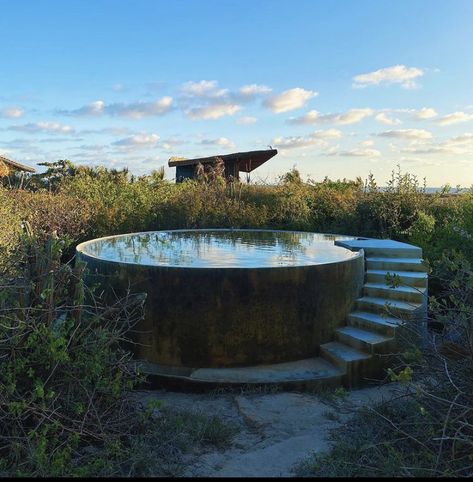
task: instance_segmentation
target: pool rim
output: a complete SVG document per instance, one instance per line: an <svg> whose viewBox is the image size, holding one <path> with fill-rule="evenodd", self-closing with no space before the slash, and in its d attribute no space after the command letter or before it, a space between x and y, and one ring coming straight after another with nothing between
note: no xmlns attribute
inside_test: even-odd
<svg viewBox="0 0 473 482"><path fill-rule="evenodd" d="M311 231L289 230L261 229L255 229L247 228L243 229L221 228L205 228L203 229L192 229L158 230L144 231L105 236L85 241L76 246L76 254L96 260L105 263L112 263L120 265L134 266L138 266L155 269L165 269L220 270L238 270L295 269L308 268L323 265L328 265L349 262L359 257L364 257L364 249L352 250L336 244L337 239L333 241L335 246L340 249L353 253L352 256L339 260L319 263L282 266L222 266L182 266L138 263L126 261L105 259L86 252L84 248L91 243L108 239L142 234L155 233L163 233L196 232L194 231L205 232L223 231L268 232L301 233L302 234L318 234L326 236L338 236L348 238L352 240L368 239L368 238L343 234L323 233Z"/></svg>

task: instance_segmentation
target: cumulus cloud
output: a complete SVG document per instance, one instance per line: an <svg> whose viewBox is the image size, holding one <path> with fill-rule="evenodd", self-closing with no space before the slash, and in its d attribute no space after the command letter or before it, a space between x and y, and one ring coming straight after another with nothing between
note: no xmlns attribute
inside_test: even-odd
<svg viewBox="0 0 473 482"><path fill-rule="evenodd" d="M243 86L239 89L239 93L240 97L250 99L254 98L258 96L269 94L273 90L265 85L251 84Z"/></svg>
<svg viewBox="0 0 473 482"><path fill-rule="evenodd" d="M146 117L157 116L161 116L169 112L172 108L173 101L172 97L166 96L156 101L148 102L142 102L144 101L126 104L118 103L112 104L106 107L106 110L109 115L126 117L134 119L140 119Z"/></svg>
<svg viewBox="0 0 473 482"><path fill-rule="evenodd" d="M375 119L379 122L386 125L398 125L402 123L400 119L390 117L386 114L383 111L375 116Z"/></svg>
<svg viewBox="0 0 473 482"><path fill-rule="evenodd" d="M423 120L430 119L437 116L438 115L436 111L432 108L428 108L424 107L416 112L413 116L414 119L419 120Z"/></svg>
<svg viewBox="0 0 473 482"><path fill-rule="evenodd" d="M331 155L343 156L352 157L358 157L373 158L378 157L382 154L378 150L370 148L354 148L354 149L338 151L332 152Z"/></svg>
<svg viewBox="0 0 473 482"><path fill-rule="evenodd" d="M217 137L219 138L211 139L202 139L199 143L199 144L209 146L235 147L235 145L231 140L225 137Z"/></svg>
<svg viewBox="0 0 473 482"><path fill-rule="evenodd" d="M111 144L119 147L130 148L149 148L154 147L159 143L160 136L153 134L138 134L134 135L128 136Z"/></svg>
<svg viewBox="0 0 473 482"><path fill-rule="evenodd" d="M78 109L69 111L60 111L61 114L76 116L99 116L103 114L107 114L111 116L116 116L125 117L133 119L140 119L145 117L160 116L169 112L173 106L173 101L172 97L166 96L154 101L147 102L140 101L132 103L117 103L107 104L101 100L95 101Z"/></svg>
<svg viewBox="0 0 473 482"><path fill-rule="evenodd" d="M273 145L281 149L289 149L302 148L314 146L323 148L328 146L328 140L333 139L338 139L342 137L341 131L334 129L329 129L327 130L319 130L313 132L307 136L300 136L278 137L273 139L272 144Z"/></svg>
<svg viewBox="0 0 473 482"><path fill-rule="evenodd" d="M422 69L414 67L407 67L404 65L396 65L390 67L384 68L368 73L356 75L353 79L353 87L358 88L363 88L371 85L394 84L400 84L402 87L407 89L416 87L416 79L424 75L424 71Z"/></svg>
<svg viewBox="0 0 473 482"><path fill-rule="evenodd" d="M193 97L216 98L225 96L228 92L228 89L220 89L218 86L218 82L214 80L210 81L206 80L202 80L198 82L190 81L182 84L181 89L181 93L186 96Z"/></svg>
<svg viewBox="0 0 473 482"><path fill-rule="evenodd" d="M104 114L105 102L101 100L97 100L86 105L78 109L67 111L59 111L59 113L67 115L76 116L80 117L81 116L98 116Z"/></svg>
<svg viewBox="0 0 473 482"><path fill-rule="evenodd" d="M65 125L54 122L38 122L36 123L31 123L20 125L16 125L8 127L8 130L16 131L35 134L35 133L60 134L75 134L75 129L69 125Z"/></svg>
<svg viewBox="0 0 473 482"><path fill-rule="evenodd" d="M256 117L248 116L244 116L237 119L236 123L240 125L249 125L254 124L257 122L257 118Z"/></svg>
<svg viewBox="0 0 473 482"><path fill-rule="evenodd" d="M193 120L211 120L218 119L225 116L230 116L241 110L241 104L249 102L260 96L265 95L272 90L266 86L255 84L245 85L238 90L233 92L228 89L220 88L217 81L202 80L197 82L191 81L187 82L181 86L180 90L179 105L187 117Z"/></svg>
<svg viewBox="0 0 473 482"><path fill-rule="evenodd" d="M333 124L344 125L357 123L368 117L372 116L374 112L371 108L362 108L360 109L352 109L344 113L322 114L313 109L302 116L294 118L290 118L287 122L291 124Z"/></svg>
<svg viewBox="0 0 473 482"><path fill-rule="evenodd" d="M464 133L464 134L450 138L442 142L419 145L409 146L401 150L401 152L417 154L445 154L466 155L464 154L473 155L473 133Z"/></svg>
<svg viewBox="0 0 473 482"><path fill-rule="evenodd" d="M405 140L414 141L423 140L427 140L432 138L432 133L426 130L422 129L400 129L398 130L391 130L379 133L380 134L376 134L381 137L394 138Z"/></svg>
<svg viewBox="0 0 473 482"><path fill-rule="evenodd" d="M217 104L199 107L192 108L186 111L187 117L193 120L213 120L221 118L221 117L234 115L236 113L241 110L241 106L234 104Z"/></svg>
<svg viewBox="0 0 473 482"><path fill-rule="evenodd" d="M271 96L265 100L264 105L267 108L276 113L280 113L300 108L304 106L310 99L318 95L319 93L301 88L294 88L285 91L277 95Z"/></svg>
<svg viewBox="0 0 473 482"><path fill-rule="evenodd" d="M24 113L23 109L22 109L18 107L8 107L10 108L5 108L0 110L0 117L5 118L11 119L20 118L23 114Z"/></svg>
<svg viewBox="0 0 473 482"><path fill-rule="evenodd" d="M464 112L458 111L457 111L439 118L437 119L437 123L442 126L465 122L473 120L473 114L468 114Z"/></svg>

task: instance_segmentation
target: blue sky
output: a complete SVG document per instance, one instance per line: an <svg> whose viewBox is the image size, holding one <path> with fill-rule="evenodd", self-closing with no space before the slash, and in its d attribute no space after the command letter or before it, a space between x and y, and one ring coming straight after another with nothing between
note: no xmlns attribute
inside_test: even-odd
<svg viewBox="0 0 473 482"><path fill-rule="evenodd" d="M294 165L311 179L365 177L372 171L382 185L396 166L424 178L431 187L447 183L473 185L473 0L334 1L220 0L54 1L0 1L0 153L29 164L67 158L79 164L125 167L141 175L167 163L170 156L188 157L276 147L280 154L253 173L253 179L271 182ZM173 169L167 169L167 176L172 179Z"/></svg>

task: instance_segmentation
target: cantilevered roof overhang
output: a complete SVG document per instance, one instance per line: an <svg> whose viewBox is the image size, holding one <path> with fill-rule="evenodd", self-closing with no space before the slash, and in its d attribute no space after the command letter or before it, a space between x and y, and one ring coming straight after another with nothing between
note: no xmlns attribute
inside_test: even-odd
<svg viewBox="0 0 473 482"><path fill-rule="evenodd" d="M33 173L37 172L34 168L24 165L12 160L7 158L3 156L0 156L0 162L3 162L9 168L13 170L22 171Z"/></svg>
<svg viewBox="0 0 473 482"><path fill-rule="evenodd" d="M168 162L169 167L187 166L201 164L213 163L219 158L226 162L238 162L240 172L250 172L262 165L265 162L275 156L279 152L275 149L271 149L269 150L262 150L241 152L223 155L216 155L208 157L189 159L171 158Z"/></svg>

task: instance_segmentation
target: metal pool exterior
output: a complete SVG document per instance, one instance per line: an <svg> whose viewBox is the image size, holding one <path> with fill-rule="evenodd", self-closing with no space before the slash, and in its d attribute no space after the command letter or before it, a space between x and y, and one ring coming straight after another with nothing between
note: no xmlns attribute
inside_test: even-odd
<svg viewBox="0 0 473 482"><path fill-rule="evenodd" d="M365 270L363 249L343 261L302 266L234 268L197 268L142 265L101 259L87 254L87 245L96 239L77 246L77 259L88 263L88 282L99 282L107 292L112 288L117 293L124 293L129 287L134 292L146 292L145 317L130 335L137 344L132 346L136 358L158 366L167 366L170 372L186 373L187 369L202 368L240 367L287 362L318 356L320 345L331 340L336 329L343 325L362 290Z"/></svg>

